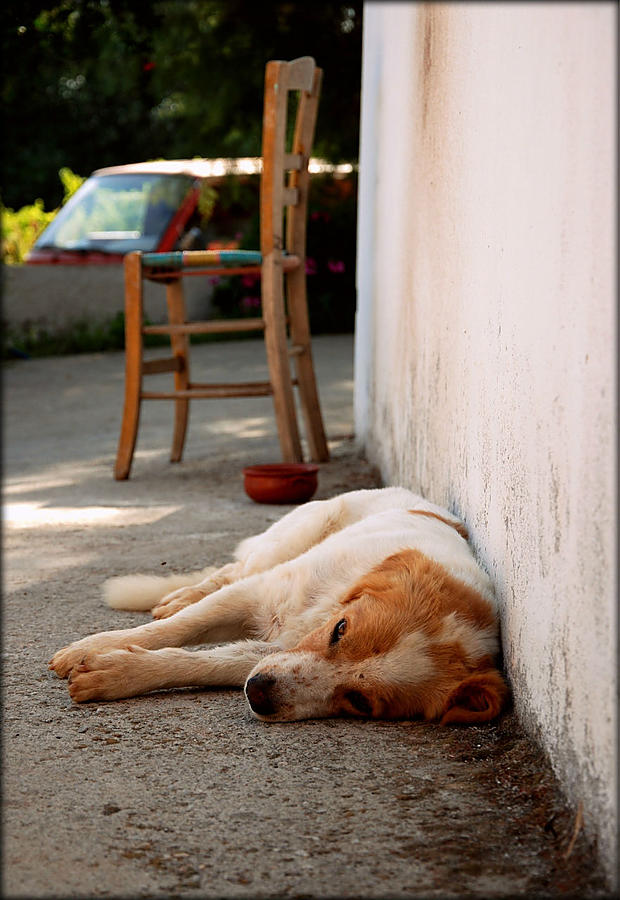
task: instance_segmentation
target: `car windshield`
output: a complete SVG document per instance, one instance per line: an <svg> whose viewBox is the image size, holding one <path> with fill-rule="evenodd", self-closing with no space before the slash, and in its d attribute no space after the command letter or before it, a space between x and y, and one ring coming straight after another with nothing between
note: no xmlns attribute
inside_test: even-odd
<svg viewBox="0 0 620 900"><path fill-rule="evenodd" d="M131 250L151 251L156 249L171 219L195 180L190 175L154 174L110 174L90 176L67 203L41 235L34 246L38 249L49 248L72 250L94 250L111 253L125 253Z"/></svg>

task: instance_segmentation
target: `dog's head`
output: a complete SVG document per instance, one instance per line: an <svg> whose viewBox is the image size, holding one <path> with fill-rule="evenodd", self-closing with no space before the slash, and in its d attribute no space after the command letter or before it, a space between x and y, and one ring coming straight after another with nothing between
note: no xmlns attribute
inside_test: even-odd
<svg viewBox="0 0 620 900"><path fill-rule="evenodd" d="M492 661L498 647L496 615L489 602L418 551L410 550L390 557L361 581L343 598L331 619L311 633L291 650L270 654L255 667L246 681L245 694L256 717L270 722L349 715L382 719L409 718L440 719L442 723L487 721L499 714L508 690Z"/></svg>

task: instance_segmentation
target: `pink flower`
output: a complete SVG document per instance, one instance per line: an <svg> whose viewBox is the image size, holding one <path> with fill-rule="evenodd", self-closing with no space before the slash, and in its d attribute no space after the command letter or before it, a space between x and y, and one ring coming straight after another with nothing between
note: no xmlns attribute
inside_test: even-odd
<svg viewBox="0 0 620 900"><path fill-rule="evenodd" d="M307 275L313 275L317 273L316 261L312 258L307 258L305 265L305 271Z"/></svg>
<svg viewBox="0 0 620 900"><path fill-rule="evenodd" d="M243 309L247 310L254 309L260 306L261 301L259 297L253 296L246 296L241 299L241 305Z"/></svg>
<svg viewBox="0 0 620 900"><path fill-rule="evenodd" d="M241 283L246 287L250 287L250 288L255 286L258 280L257 276L251 275L246 275L241 277Z"/></svg>
<svg viewBox="0 0 620 900"><path fill-rule="evenodd" d="M219 276L210 276L208 280L211 285L213 286L217 286L221 280Z"/></svg>
<svg viewBox="0 0 620 900"><path fill-rule="evenodd" d="M337 261L329 260L327 264L330 272L340 274L344 273L345 269L345 263L342 261Z"/></svg>

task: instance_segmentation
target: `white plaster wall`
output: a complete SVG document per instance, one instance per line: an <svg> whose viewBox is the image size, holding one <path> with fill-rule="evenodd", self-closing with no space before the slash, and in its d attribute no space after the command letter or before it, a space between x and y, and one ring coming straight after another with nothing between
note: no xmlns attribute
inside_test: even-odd
<svg viewBox="0 0 620 900"><path fill-rule="evenodd" d="M616 329L615 246L616 162L615 4L367 3L365 8L359 211L355 413L357 437L388 483L405 483L463 515L481 559L494 576L501 602L505 660L520 717L542 743L574 805L582 801L588 833L598 839L602 859L612 881L616 871L616 586L615 573Z"/></svg>

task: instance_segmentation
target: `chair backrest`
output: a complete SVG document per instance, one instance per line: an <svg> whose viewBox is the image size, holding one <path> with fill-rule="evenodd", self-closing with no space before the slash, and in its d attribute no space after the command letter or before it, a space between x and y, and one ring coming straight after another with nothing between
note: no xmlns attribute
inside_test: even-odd
<svg viewBox="0 0 620 900"><path fill-rule="evenodd" d="M280 255L283 251L303 257L305 253L306 226L309 180L308 166L314 134L322 76L322 70L317 67L312 57L302 57L290 62L270 61L266 66L263 123L263 166L261 180L261 251L264 260L271 254ZM299 92L292 143L289 151L286 146L290 92ZM286 209L286 231L284 225L284 210Z"/></svg>

